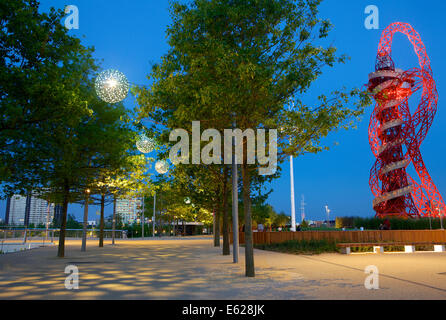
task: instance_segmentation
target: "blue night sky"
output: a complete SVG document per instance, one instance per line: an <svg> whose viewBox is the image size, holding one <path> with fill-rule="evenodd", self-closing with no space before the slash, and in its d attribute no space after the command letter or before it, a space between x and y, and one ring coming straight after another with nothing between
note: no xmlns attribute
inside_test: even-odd
<svg viewBox="0 0 446 320"><path fill-rule="evenodd" d="M325 73L316 81L303 99L310 104L317 95L342 88L360 87L366 83L368 74L373 71L378 43L382 30L391 23L398 21L410 23L419 33L427 49L439 94L438 110L432 126L421 148L425 163L440 192L446 193L446 164L445 160L446 109L442 107L446 98L446 61L443 56L446 51L444 16L446 5L444 1L425 1L420 7L420 1L406 0L389 1L379 0L345 0L339 1L327 0L320 6L320 17L330 19L334 26L328 41L338 48L338 52L347 54L352 59L344 65L325 69ZM77 5L80 15L80 29L69 31L82 38L84 45L95 46L95 57L103 60L102 67L117 69L125 73L131 83L150 84L146 77L151 63L159 61L168 48L164 30L170 22L167 0L134 0L130 1L114 0L75 0L69 1L41 0L41 9L46 10L51 6L62 7L66 4ZM325 141L333 149L316 155L306 155L294 160L296 207L296 220L300 221L300 195L305 194L307 220L325 219L324 205L328 205L331 210L331 217L349 215L372 216L372 194L368 186L369 171L375 161L368 143L368 124L372 107L368 107L357 130L333 132ZM290 213L289 182L289 162L284 162L282 178L271 183L274 190L268 201L278 211ZM402 34L394 37L393 57L397 67L407 70L419 65L410 43ZM379 30L368 30L364 27L365 7L374 3L379 9ZM70 205L69 212L81 218L81 206ZM95 213L99 208L90 207L90 220L98 217ZM136 103L131 96L124 101L129 108ZM5 200L0 203L0 217L5 213ZM418 97L412 101L412 110L418 103ZM111 213L112 208L107 206L106 215Z"/></svg>

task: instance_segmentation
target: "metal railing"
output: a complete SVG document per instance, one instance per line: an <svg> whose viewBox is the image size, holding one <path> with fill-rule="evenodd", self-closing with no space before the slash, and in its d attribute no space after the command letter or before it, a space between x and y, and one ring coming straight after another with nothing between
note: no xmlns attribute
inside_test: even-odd
<svg viewBox="0 0 446 320"><path fill-rule="evenodd" d="M49 241L52 242L59 237L60 232L60 228L53 228L49 229L41 228L0 228L0 241L5 242L20 242L24 243L29 242L45 242ZM83 229L65 229L65 238L82 239ZM87 229L87 239L98 239L100 231L99 229ZM115 230L115 239L125 238L125 231L121 230ZM113 230L107 229L104 232L104 239L111 239Z"/></svg>

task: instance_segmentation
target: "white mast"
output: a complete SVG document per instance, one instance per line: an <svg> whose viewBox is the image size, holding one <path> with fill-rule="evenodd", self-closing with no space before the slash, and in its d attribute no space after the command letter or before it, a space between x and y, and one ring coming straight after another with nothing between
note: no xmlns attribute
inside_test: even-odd
<svg viewBox="0 0 446 320"><path fill-rule="evenodd" d="M327 226L329 226L329 214L331 210L328 208L328 205L326 205L325 208L327 216Z"/></svg>
<svg viewBox="0 0 446 320"><path fill-rule="evenodd" d="M294 189L294 183L293 164L293 156L290 156L290 179L291 191L290 189L291 197L291 231L296 231L295 209Z"/></svg>
<svg viewBox="0 0 446 320"><path fill-rule="evenodd" d="M291 208L291 226L290 230L292 231L296 231L295 207L294 188L294 177L293 160L293 156L290 156L290 188ZM293 100L290 100L290 102L288 106L289 111L295 110L294 109L294 104ZM290 138L290 145L291 143L291 136Z"/></svg>
<svg viewBox="0 0 446 320"><path fill-rule="evenodd" d="M301 196L301 221L302 223L305 219L305 205L306 205L303 193Z"/></svg>

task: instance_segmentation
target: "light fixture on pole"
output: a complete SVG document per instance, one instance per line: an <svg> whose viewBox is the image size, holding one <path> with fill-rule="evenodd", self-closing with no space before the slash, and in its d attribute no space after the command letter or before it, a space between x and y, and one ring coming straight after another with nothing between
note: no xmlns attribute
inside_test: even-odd
<svg viewBox="0 0 446 320"><path fill-rule="evenodd" d="M137 139L136 144L137 149L141 152L144 153L149 153L153 151L156 147L156 142L152 139L148 137L144 134L140 134Z"/></svg>
<svg viewBox="0 0 446 320"><path fill-rule="evenodd" d="M45 240L48 240L48 234L49 222L50 206L51 205L49 201L47 207L46 225L46 231Z"/></svg>
<svg viewBox="0 0 446 320"><path fill-rule="evenodd" d="M236 162L237 160L235 153L235 150L233 150L232 155L232 211L233 233L233 263L238 263L239 259L239 235L238 214L238 167ZM215 234L215 212L213 213L214 219L214 236ZM232 143L235 148L235 135L232 139ZM233 122L233 129L236 125L235 119Z"/></svg>
<svg viewBox="0 0 446 320"><path fill-rule="evenodd" d="M440 226L441 230L445 229L443 227L442 210L441 212L440 208L437 207L436 209L438 213L438 215L440 219Z"/></svg>
<svg viewBox="0 0 446 320"><path fill-rule="evenodd" d="M296 231L295 206L295 202L294 183L294 174L293 161L293 157L294 156L290 155L290 190L291 210L291 226L290 231ZM294 103L292 99L290 99L289 102L288 107L288 111L291 111L290 112L294 110ZM290 136L290 140L289 142L291 146L292 142L291 137ZM297 130L294 127L292 131L293 133Z"/></svg>
<svg viewBox="0 0 446 320"><path fill-rule="evenodd" d="M83 229L82 240L81 251L84 252L86 251L87 230L88 218L88 208L90 192L91 192L90 189L87 188L85 191L85 203L84 208L83 225Z"/></svg>
<svg viewBox="0 0 446 320"><path fill-rule="evenodd" d="M328 205L326 205L325 208L327 216L327 227L331 226L330 225L329 215L331 210L328 208Z"/></svg>
<svg viewBox="0 0 446 320"><path fill-rule="evenodd" d="M156 162L155 166L155 170L160 174L164 174L168 171L169 167L169 165L167 161L165 160L160 160ZM153 222L152 226L153 230L153 237L155 237L155 226L156 220L155 222L156 213L155 215L156 209L156 190L154 194L153 212L153 216L152 220Z"/></svg>
<svg viewBox="0 0 446 320"><path fill-rule="evenodd" d="M129 83L127 79L123 73L117 70L111 69L107 69L109 70L102 71L97 77L95 81L95 89L97 94L100 99L108 103L117 103L125 99L128 93L129 89Z"/></svg>
<svg viewBox="0 0 446 320"><path fill-rule="evenodd" d="M294 187L294 177L293 160L293 156L290 156L290 189L291 209L291 226L290 230L292 231L296 231L295 209Z"/></svg>
<svg viewBox="0 0 446 320"><path fill-rule="evenodd" d="M152 226L152 236L154 239L155 235L155 218L156 214L155 216L156 208L156 190L154 193L153 209Z"/></svg>
<svg viewBox="0 0 446 320"><path fill-rule="evenodd" d="M168 171L169 167L169 166L166 160L160 160L156 162L155 166L155 170L160 174L164 174Z"/></svg>
<svg viewBox="0 0 446 320"><path fill-rule="evenodd" d="M144 233L145 221L145 217L144 215L145 211L144 202L145 198L143 193L142 200L142 211L141 215L142 229L142 240L144 240Z"/></svg>

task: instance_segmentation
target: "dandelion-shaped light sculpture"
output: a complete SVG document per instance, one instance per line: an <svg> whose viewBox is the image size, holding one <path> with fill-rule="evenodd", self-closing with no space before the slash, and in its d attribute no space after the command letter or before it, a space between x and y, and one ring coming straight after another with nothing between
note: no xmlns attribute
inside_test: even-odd
<svg viewBox="0 0 446 320"><path fill-rule="evenodd" d="M164 160L160 160L156 162L155 166L155 170L160 174L164 174L168 171L169 167L168 162Z"/></svg>
<svg viewBox="0 0 446 320"><path fill-rule="evenodd" d="M121 101L125 99L128 93L129 89L129 83L125 75L121 72L113 69L109 69L104 71L99 74L95 81L95 89L97 94L100 99L108 103L116 103Z"/></svg>
<svg viewBox="0 0 446 320"><path fill-rule="evenodd" d="M149 153L154 150L156 146L156 142L152 139L148 137L144 134L140 134L136 142L136 146L139 151L143 153Z"/></svg>

